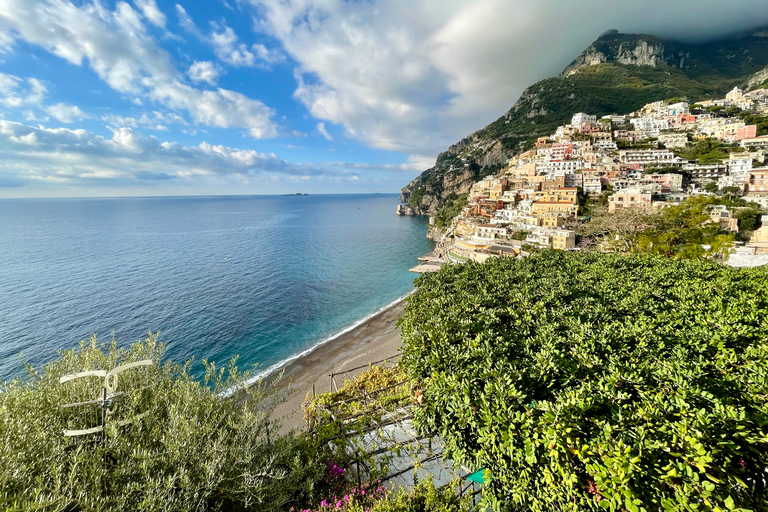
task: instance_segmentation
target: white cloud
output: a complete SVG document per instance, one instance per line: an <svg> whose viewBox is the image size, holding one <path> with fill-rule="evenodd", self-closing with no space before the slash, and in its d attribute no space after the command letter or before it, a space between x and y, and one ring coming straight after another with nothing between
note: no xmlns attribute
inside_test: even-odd
<svg viewBox="0 0 768 512"><path fill-rule="evenodd" d="M161 28L165 28L166 22L166 16L158 7L155 0L134 0L135 5L139 8L146 19L154 25Z"/></svg>
<svg viewBox="0 0 768 512"><path fill-rule="evenodd" d="M204 34L181 5L176 4L177 17L182 28L199 39L212 47L217 58L223 62L236 67L258 67L267 68L271 65L285 60L285 56L278 49L268 49L265 45L258 43L254 44L249 48L247 44L239 42L237 34L223 22L211 22L211 30L208 35Z"/></svg>
<svg viewBox="0 0 768 512"><path fill-rule="evenodd" d="M249 51L247 45L238 42L238 37L230 27L214 23L212 31L210 35L210 42L214 48L214 52L220 60L234 66L241 67L248 67L253 66L255 62L255 55Z"/></svg>
<svg viewBox="0 0 768 512"><path fill-rule="evenodd" d="M34 106L39 106L43 101L48 90L42 82L34 78L28 78L24 79L8 74L0 73L0 107L15 108Z"/></svg>
<svg viewBox="0 0 768 512"><path fill-rule="evenodd" d="M285 55L277 49L268 49L265 45L258 43L251 45L251 49L255 52L257 57L264 63L268 65L273 64L279 63L285 61Z"/></svg>
<svg viewBox="0 0 768 512"><path fill-rule="evenodd" d="M64 123L71 123L89 117L89 116L82 111L79 107L62 103L57 103L44 108L45 112L47 113L52 117Z"/></svg>
<svg viewBox="0 0 768 512"><path fill-rule="evenodd" d="M14 40L12 36L6 32L0 29L0 54L6 54L11 52L14 44Z"/></svg>
<svg viewBox="0 0 768 512"><path fill-rule="evenodd" d="M176 4L175 6L178 20L181 27L188 32L199 37L202 37L202 34L197 27L192 19L185 10L180 4Z"/></svg>
<svg viewBox="0 0 768 512"><path fill-rule="evenodd" d="M230 90L203 91L186 84L167 52L160 48L146 31L140 15L126 3L118 2L113 12L98 3L87 3L79 7L64 0L41 0L33 3L28 0L3 0L0 4L0 30L10 30L13 35L31 44L38 45L73 64L90 66L111 88L135 98L148 98L169 108L188 112L194 122L222 128L240 127L256 138L271 137L277 135L277 125L271 120L274 111L261 102Z"/></svg>
<svg viewBox="0 0 768 512"><path fill-rule="evenodd" d="M111 126L119 128L125 127L134 128L143 128L155 131L167 131L168 129L166 125L173 124L188 125L187 121L182 117L176 114L168 112L152 111L154 112L144 112L138 117L133 117L114 115L104 115L100 118Z"/></svg>
<svg viewBox="0 0 768 512"><path fill-rule="evenodd" d="M503 114L516 100L524 88L545 77L556 75L602 32L613 27L625 32L647 32L678 39L710 37L768 23L764 0L745 0L736 7L718 0L648 0L640 2L541 0L372 0L364 2L337 0L248 0L257 7L256 29L277 38L287 53L299 64L296 73L298 85L295 95L317 119L344 125L347 134L374 147L434 158L436 153Z"/></svg>
<svg viewBox="0 0 768 512"><path fill-rule="evenodd" d="M395 164L374 164L350 162L328 162L324 165L332 166L338 168L369 170L378 170L400 172L420 172L434 165L435 160L427 157L411 156L407 163Z"/></svg>
<svg viewBox="0 0 768 512"><path fill-rule="evenodd" d="M220 73L217 67L211 61L195 61L190 67L188 71L188 75L193 82L204 82L212 86L216 85Z"/></svg>
<svg viewBox="0 0 768 512"><path fill-rule="evenodd" d="M128 127L112 128L112 137L108 138L80 129L35 127L0 119L0 159L4 163L0 169L0 178L16 182L62 184L88 181L111 182L118 185L145 180L190 180L198 178L266 175L285 176L341 176L350 174L330 168L290 163L272 154L211 144L203 142L198 146L185 146L175 142L161 141L154 137L145 137Z"/></svg>
<svg viewBox="0 0 768 512"><path fill-rule="evenodd" d="M330 135L325 127L324 122L323 124L322 122L317 124L317 129L323 137L329 141L334 141L334 138Z"/></svg>

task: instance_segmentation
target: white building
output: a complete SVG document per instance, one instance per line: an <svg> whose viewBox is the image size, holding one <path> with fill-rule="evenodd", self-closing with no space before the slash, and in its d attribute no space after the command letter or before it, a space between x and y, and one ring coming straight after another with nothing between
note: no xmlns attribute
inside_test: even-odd
<svg viewBox="0 0 768 512"><path fill-rule="evenodd" d="M743 181L752 169L752 156L748 153L731 153L727 165L729 175L735 179L735 181Z"/></svg>
<svg viewBox="0 0 768 512"><path fill-rule="evenodd" d="M678 102L678 103L667 105L667 115L673 116L678 115L685 114L689 114L690 110L689 109L689 102Z"/></svg>
<svg viewBox="0 0 768 512"><path fill-rule="evenodd" d="M613 140L599 139L594 142L594 147L599 149L603 151L618 151L617 144Z"/></svg>
<svg viewBox="0 0 768 512"><path fill-rule="evenodd" d="M732 103L737 103L741 101L744 97L743 90L737 87L733 87L735 88L726 94L726 101Z"/></svg>
<svg viewBox="0 0 768 512"><path fill-rule="evenodd" d="M659 137L661 130L667 130L671 128L668 120L649 117L641 117L639 118L631 119L630 123L634 126L636 130L644 132L646 137Z"/></svg>
<svg viewBox="0 0 768 512"><path fill-rule="evenodd" d="M554 160L541 165L537 165L537 173L544 172L549 176L552 177L559 175L565 175L565 173L573 173L584 168L584 160L564 160L560 161Z"/></svg>
<svg viewBox="0 0 768 512"><path fill-rule="evenodd" d="M572 117L571 126L580 126L586 123L596 123L597 119L597 115L590 115L583 113L577 113Z"/></svg>
<svg viewBox="0 0 768 512"><path fill-rule="evenodd" d="M661 133L658 137L659 142L663 144L668 148L679 148L687 146L688 140L686 133Z"/></svg>
<svg viewBox="0 0 768 512"><path fill-rule="evenodd" d="M670 164L677 163L673 152L666 150L625 150L620 152L620 161L627 164L639 164L643 165L648 164Z"/></svg>

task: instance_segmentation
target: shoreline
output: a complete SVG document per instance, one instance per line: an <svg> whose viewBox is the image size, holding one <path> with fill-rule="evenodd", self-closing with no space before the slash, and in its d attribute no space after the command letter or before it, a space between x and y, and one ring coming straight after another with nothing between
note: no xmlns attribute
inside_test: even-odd
<svg viewBox="0 0 768 512"><path fill-rule="evenodd" d="M312 393L313 387L317 395L329 391L330 381L328 375L399 355L399 350L402 343L397 321L402 315L408 294L334 335L318 343L311 348L269 368L259 377L268 383L282 372L282 379L276 383L277 389L283 393L287 392L272 410L270 416L281 424L280 431L287 432L292 429L304 429L302 405L307 393ZM342 378L336 381L340 386Z"/></svg>

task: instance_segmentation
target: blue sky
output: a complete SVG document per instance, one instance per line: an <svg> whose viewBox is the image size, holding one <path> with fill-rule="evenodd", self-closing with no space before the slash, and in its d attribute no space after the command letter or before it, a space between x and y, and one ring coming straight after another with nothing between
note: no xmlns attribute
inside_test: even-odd
<svg viewBox="0 0 768 512"><path fill-rule="evenodd" d="M694 39L768 24L763 0L744 0L738 7L708 0L627 2L543 0L535 3L512 0L206 0L134 0L130 1L0 0L0 197L227 194L395 192L429 166L440 151L504 113L527 85L558 72L599 34L607 28Z"/></svg>

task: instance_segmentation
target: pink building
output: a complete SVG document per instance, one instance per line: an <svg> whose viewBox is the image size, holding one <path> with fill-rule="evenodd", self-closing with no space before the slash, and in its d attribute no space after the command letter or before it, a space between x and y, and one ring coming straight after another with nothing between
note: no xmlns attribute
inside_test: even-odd
<svg viewBox="0 0 768 512"><path fill-rule="evenodd" d="M616 209L634 207L639 207L646 208L650 207L652 199L652 193L647 191L642 191L630 189L626 189L612 194L609 198L609 213L614 213Z"/></svg>
<svg viewBox="0 0 768 512"><path fill-rule="evenodd" d="M554 144L551 149L551 160L565 160L572 157L573 151L573 143L562 143L560 144Z"/></svg>
<svg viewBox="0 0 768 512"><path fill-rule="evenodd" d="M737 129L734 138L735 141L740 141L744 139L752 138L756 137L756 125L747 125L749 126L742 127Z"/></svg>

